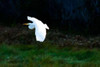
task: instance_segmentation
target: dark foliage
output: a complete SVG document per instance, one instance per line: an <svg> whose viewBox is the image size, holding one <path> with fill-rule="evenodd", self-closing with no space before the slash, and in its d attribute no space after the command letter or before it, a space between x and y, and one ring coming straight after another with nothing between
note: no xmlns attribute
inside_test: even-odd
<svg viewBox="0 0 100 67"><path fill-rule="evenodd" d="M25 22L28 22L26 18L27 15L36 17L41 20L45 23L47 23L50 27L51 28L59 27L61 29L69 31L81 32L81 33L85 32L87 35L87 33L92 34L99 34L100 22L99 24L100 16L100 0L14 0L16 1L12 0L1 0L0 3L0 24L4 25L11 26L14 24L16 25L17 24L21 24Z"/></svg>
<svg viewBox="0 0 100 67"><path fill-rule="evenodd" d="M1 27L0 30L0 44L5 43L10 45L11 44L15 45L20 44L28 45L30 44L35 45L39 45L39 43L41 47L41 44L46 43L53 45L57 45L63 48L63 47L68 46L66 47L70 46L68 47L73 46L79 48L83 47L88 48L100 48L100 36L90 36L76 35L77 34L72 35L68 34L64 34L60 32L57 30L51 30L47 32L46 40L42 43L36 41L35 37L35 33L34 30L28 30L27 28L19 27L12 28L8 27ZM46 44L45 44L46 46L48 45Z"/></svg>

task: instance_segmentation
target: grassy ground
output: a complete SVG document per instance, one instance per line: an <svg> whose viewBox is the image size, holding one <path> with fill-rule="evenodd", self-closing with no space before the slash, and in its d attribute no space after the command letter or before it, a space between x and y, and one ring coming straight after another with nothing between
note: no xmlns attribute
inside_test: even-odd
<svg viewBox="0 0 100 67"><path fill-rule="evenodd" d="M77 34L72 35L67 33L61 33L61 31L55 30L50 29L47 34L46 40L42 43L36 41L35 38L34 31L32 30L30 30L26 27L22 28L24 27L0 27L0 67L100 67L100 49L100 35L92 36L85 36Z"/></svg>
<svg viewBox="0 0 100 67"><path fill-rule="evenodd" d="M61 47L56 45L56 46L47 42L43 42L45 43L40 43L39 45L39 43L36 45L14 45L0 44L0 66L5 67L99 67L100 63L99 65L100 61L100 49L93 48L93 49L82 48L72 47Z"/></svg>

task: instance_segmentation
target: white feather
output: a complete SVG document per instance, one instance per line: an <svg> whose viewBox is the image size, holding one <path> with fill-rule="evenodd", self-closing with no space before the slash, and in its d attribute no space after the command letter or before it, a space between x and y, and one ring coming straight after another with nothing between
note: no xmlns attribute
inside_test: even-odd
<svg viewBox="0 0 100 67"><path fill-rule="evenodd" d="M44 42L43 41L45 40L46 36L46 29L50 29L49 28L46 24L41 23L43 22L33 17L27 16L27 18L28 20L33 22L34 23L29 23L28 29L29 28L30 29L34 29L35 27L35 31L36 41Z"/></svg>
<svg viewBox="0 0 100 67"><path fill-rule="evenodd" d="M34 29L35 27L33 23L29 23L28 29L29 28L30 29Z"/></svg>

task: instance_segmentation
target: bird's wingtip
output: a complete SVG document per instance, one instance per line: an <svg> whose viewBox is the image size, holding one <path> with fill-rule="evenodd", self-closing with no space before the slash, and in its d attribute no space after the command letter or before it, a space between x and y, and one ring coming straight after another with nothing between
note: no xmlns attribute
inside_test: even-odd
<svg viewBox="0 0 100 67"><path fill-rule="evenodd" d="M49 30L49 26L48 28L47 24L45 24L45 28Z"/></svg>
<svg viewBox="0 0 100 67"><path fill-rule="evenodd" d="M32 16L27 16L27 18L30 17Z"/></svg>

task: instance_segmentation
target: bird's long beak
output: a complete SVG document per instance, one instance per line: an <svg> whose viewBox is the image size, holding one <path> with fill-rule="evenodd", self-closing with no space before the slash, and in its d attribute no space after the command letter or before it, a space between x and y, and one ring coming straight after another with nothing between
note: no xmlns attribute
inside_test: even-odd
<svg viewBox="0 0 100 67"><path fill-rule="evenodd" d="M30 25L28 23L24 23L23 25Z"/></svg>

